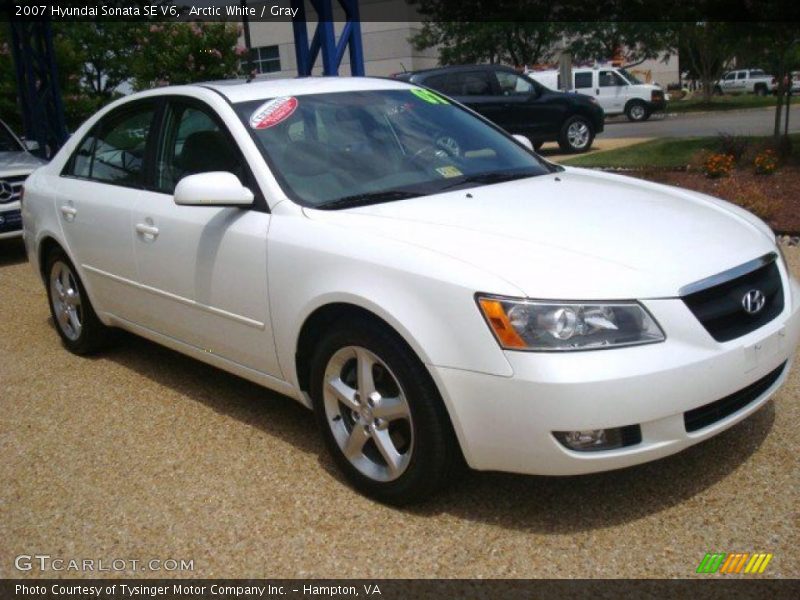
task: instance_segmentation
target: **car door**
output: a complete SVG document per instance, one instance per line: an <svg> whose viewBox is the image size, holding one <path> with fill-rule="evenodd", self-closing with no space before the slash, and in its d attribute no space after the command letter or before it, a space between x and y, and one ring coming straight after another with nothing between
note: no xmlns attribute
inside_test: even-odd
<svg viewBox="0 0 800 600"><path fill-rule="evenodd" d="M246 162L223 122L209 106L192 99L173 96L165 106L160 134L155 151L152 191L141 196L132 208L135 253L140 287L143 293L137 318L143 326L253 370L280 377L270 322L267 286L267 238L270 216ZM252 208L176 205L173 198L174 187L184 176L211 171L232 171L257 197Z"/></svg>
<svg viewBox="0 0 800 600"><path fill-rule="evenodd" d="M735 90L738 92L743 92L747 91L747 86L748 78L747 80L748 72L746 71L738 71L735 82Z"/></svg>
<svg viewBox="0 0 800 600"><path fill-rule="evenodd" d="M558 103L543 101L543 89L528 78L510 71L495 70L496 85L503 100L506 123L505 128L512 133L525 135L535 140L540 140L551 137L559 130L564 118L562 114L562 105Z"/></svg>
<svg viewBox="0 0 800 600"><path fill-rule="evenodd" d="M53 189L57 211L66 244L98 311L116 314L124 312L137 276L131 225L131 209L142 192L145 174L144 165L153 138L156 101L146 100L127 104L111 112L100 120L80 143L62 171Z"/></svg>
<svg viewBox="0 0 800 600"><path fill-rule="evenodd" d="M597 96L596 89L597 91L596 80L597 75L596 71L579 71L573 73L574 90L579 93L591 96Z"/></svg>
<svg viewBox="0 0 800 600"><path fill-rule="evenodd" d="M628 85L619 74L613 70L607 69L598 71L597 75L598 79L598 84L595 90L598 102L603 109L609 114L617 114L624 111L626 99L625 93Z"/></svg>
<svg viewBox="0 0 800 600"><path fill-rule="evenodd" d="M726 73L723 78L721 84L721 88L723 92L727 92L729 93L735 91L737 71Z"/></svg>

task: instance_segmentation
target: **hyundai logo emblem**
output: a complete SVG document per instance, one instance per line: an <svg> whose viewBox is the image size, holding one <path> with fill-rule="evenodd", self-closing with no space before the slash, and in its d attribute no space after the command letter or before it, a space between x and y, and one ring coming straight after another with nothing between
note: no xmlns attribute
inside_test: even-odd
<svg viewBox="0 0 800 600"><path fill-rule="evenodd" d="M0 202L10 200L14 193L13 187L6 181L0 179Z"/></svg>
<svg viewBox="0 0 800 600"><path fill-rule="evenodd" d="M745 311L749 314L754 315L760 312L764 307L766 302L766 298L763 292L757 289L754 289L747 292L742 299L742 305Z"/></svg>

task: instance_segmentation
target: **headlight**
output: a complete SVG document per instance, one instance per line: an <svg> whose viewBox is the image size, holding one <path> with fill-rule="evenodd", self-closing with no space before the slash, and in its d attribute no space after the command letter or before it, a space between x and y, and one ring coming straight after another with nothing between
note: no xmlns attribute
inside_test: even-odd
<svg viewBox="0 0 800 600"><path fill-rule="evenodd" d="M597 349L653 343L662 341L666 338L657 323L639 303L630 301L608 303L572 302L546 302L487 296L478 296L477 300L483 315L501 346L505 349L539 351L559 351Z"/></svg>

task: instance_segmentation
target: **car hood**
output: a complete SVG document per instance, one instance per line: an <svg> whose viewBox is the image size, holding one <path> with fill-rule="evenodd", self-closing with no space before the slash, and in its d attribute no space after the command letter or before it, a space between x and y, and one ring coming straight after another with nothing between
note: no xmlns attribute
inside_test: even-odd
<svg viewBox="0 0 800 600"><path fill-rule="evenodd" d="M774 251L774 236L761 221L731 204L700 194L631 178L579 169L568 170L538 177L406 200L337 211L305 210L309 217L425 248L465 261L505 279L531 297L567 299L610 299L674 297L683 286Z"/></svg>
<svg viewBox="0 0 800 600"><path fill-rule="evenodd" d="M0 152L0 177L27 174L47 163L28 152L18 151L16 152Z"/></svg>

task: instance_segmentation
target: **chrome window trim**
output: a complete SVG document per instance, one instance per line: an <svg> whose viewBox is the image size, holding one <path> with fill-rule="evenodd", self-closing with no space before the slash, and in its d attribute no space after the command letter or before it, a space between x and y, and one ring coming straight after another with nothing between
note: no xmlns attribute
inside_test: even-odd
<svg viewBox="0 0 800 600"><path fill-rule="evenodd" d="M684 297L725 283L752 272L758 269L774 262L777 258L777 253L772 252L725 271L686 285L679 289L679 296Z"/></svg>

